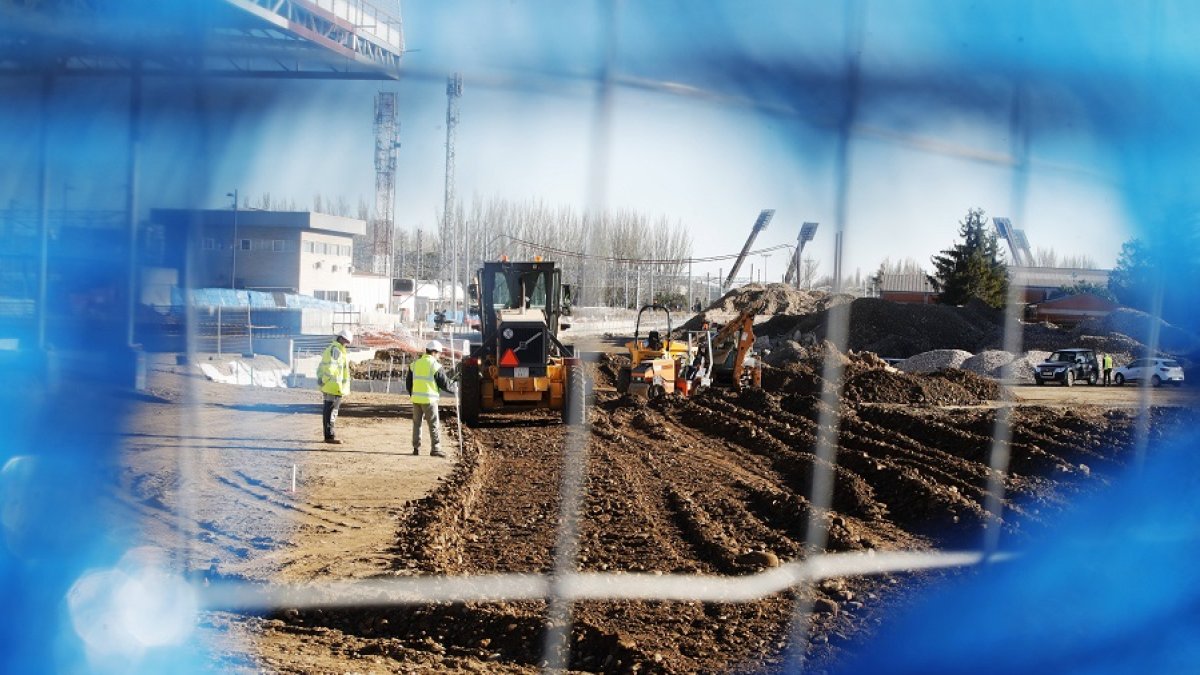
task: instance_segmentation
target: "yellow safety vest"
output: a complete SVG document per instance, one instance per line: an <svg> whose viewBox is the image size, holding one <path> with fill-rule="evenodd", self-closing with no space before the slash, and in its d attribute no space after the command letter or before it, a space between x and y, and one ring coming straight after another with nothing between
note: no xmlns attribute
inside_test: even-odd
<svg viewBox="0 0 1200 675"><path fill-rule="evenodd" d="M350 393L350 367L346 347L336 340L322 353L322 359L317 372L321 392L338 396L344 396Z"/></svg>
<svg viewBox="0 0 1200 675"><path fill-rule="evenodd" d="M440 397L439 389L435 377L441 367L439 362L430 355L426 354L414 362L411 367L413 384L411 395L412 402L422 404L436 404Z"/></svg>

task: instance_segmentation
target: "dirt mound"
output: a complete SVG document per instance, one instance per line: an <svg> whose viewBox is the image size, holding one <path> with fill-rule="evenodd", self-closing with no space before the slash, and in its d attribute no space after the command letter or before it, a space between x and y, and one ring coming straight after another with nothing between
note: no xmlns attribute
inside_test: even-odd
<svg viewBox="0 0 1200 675"><path fill-rule="evenodd" d="M981 401L999 400L1002 395L1001 385L995 379L966 370L952 369L929 374L930 378L945 380L965 390L968 394L976 397Z"/></svg>
<svg viewBox="0 0 1200 675"><path fill-rule="evenodd" d="M680 330L698 330L704 320L719 322L728 321L742 311L755 310L759 317L772 317L786 321L790 318L819 312L835 304L849 302L851 298L845 295L831 295L823 291L796 289L784 283L750 284L733 289L711 304L701 313L682 325ZM757 334L776 336L782 334L776 330L761 331L756 327Z"/></svg>
<svg viewBox="0 0 1200 675"><path fill-rule="evenodd" d="M959 384L960 375L948 375L964 371L946 371L946 374L912 375L900 371L880 369L870 369L846 380L844 399L856 402L906 404L921 406L978 405L984 399L976 392L984 388L975 385L972 391Z"/></svg>
<svg viewBox="0 0 1200 675"><path fill-rule="evenodd" d="M858 351L870 351L885 357L905 358L937 349L958 349L972 352L994 340L999 331L999 324L992 321L992 315L977 306L955 307L940 305L908 305L872 298L858 298L851 303L847 349ZM781 318L766 322L755 330L759 334L801 341L809 335L818 340L826 338L829 310L825 309L806 316Z"/></svg>
<svg viewBox="0 0 1200 675"><path fill-rule="evenodd" d="M1157 326L1159 333L1159 350L1171 354L1183 354L1200 350L1200 338L1194 334L1161 320L1157 321L1147 313L1127 308L1118 308L1102 319L1083 321L1071 332L1072 338L1079 339L1085 336L1111 337L1117 335L1124 336L1141 345L1145 345L1149 343L1152 330Z"/></svg>
<svg viewBox="0 0 1200 675"><path fill-rule="evenodd" d="M956 370L925 374L903 372L890 367L871 351L838 356L844 365L842 401L850 404L869 403L910 404L919 406L944 405L976 405L986 400L994 400L1000 397L999 386L986 378ZM792 401L816 402L822 389L823 355L834 348L826 342L821 347L803 350L803 357L764 369L762 382L764 390L782 395L797 396Z"/></svg>
<svg viewBox="0 0 1200 675"><path fill-rule="evenodd" d="M580 570L736 575L763 570L803 556L809 504L805 495L814 473L818 378L809 359L764 372L764 389L740 393L712 388L690 399L643 407L600 391L593 412L577 564ZM996 383L966 371L913 376L879 367L872 356L846 355L849 386L878 401L923 399L924 407L861 405L849 400L841 423L828 548L832 551L888 550L954 546L977 541L985 524L1000 525L1008 542L1021 542L1028 528L1060 512L1073 494L1100 486L1130 461L1135 435L1133 413L1019 408L1014 411L1008 496L998 523L984 509L994 410L933 408L995 396ZM397 536L405 573L477 574L499 572L545 572L553 559L561 461L553 449L563 441L563 428L534 416L473 430L472 450L452 480L413 508ZM570 668L598 672L754 672L780 669L792 608L789 594L743 603L588 601L574 605ZM399 656L414 648L424 653L477 659L507 670L537 669L545 603L517 602L303 614L297 631L329 626L354 636L356 649L384 647ZM833 580L808 590L815 606L811 663L828 665L845 642L869 632L879 616L903 600L893 576ZM1187 424L1186 413L1154 410L1154 424L1160 429Z"/></svg>
<svg viewBox="0 0 1200 675"><path fill-rule="evenodd" d="M628 358L602 353L596 363L589 365L589 372L593 386L606 387L615 387L616 380L619 369L629 363Z"/></svg>
<svg viewBox="0 0 1200 675"><path fill-rule="evenodd" d="M782 283L750 284L731 290L706 308L704 312L715 312L736 313L753 309L764 315L776 315L780 314L795 315L809 314L825 308L830 297L827 292L797 289Z"/></svg>

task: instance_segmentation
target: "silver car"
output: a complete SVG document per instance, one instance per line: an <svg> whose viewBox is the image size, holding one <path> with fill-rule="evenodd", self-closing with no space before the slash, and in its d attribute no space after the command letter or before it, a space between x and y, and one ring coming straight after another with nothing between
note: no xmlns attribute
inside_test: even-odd
<svg viewBox="0 0 1200 675"><path fill-rule="evenodd" d="M1178 386L1182 385L1184 378L1184 372L1179 362L1173 359L1159 358L1144 358L1134 360L1125 366L1114 369L1113 374L1113 380L1116 385L1122 385L1126 382L1135 382L1147 380L1156 388L1165 382Z"/></svg>

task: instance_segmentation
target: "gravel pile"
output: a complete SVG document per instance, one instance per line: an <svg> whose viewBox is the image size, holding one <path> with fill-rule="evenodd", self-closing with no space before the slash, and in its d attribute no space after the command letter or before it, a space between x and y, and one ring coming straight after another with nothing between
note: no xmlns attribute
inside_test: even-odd
<svg viewBox="0 0 1200 675"><path fill-rule="evenodd" d="M1047 359L1050 355L1049 351L1033 350L1024 353L1020 358L1016 358L1001 368L998 378L1006 382L1021 384L1030 384L1034 382L1032 373L1035 367Z"/></svg>
<svg viewBox="0 0 1200 675"><path fill-rule="evenodd" d="M1014 360L1014 355L1006 351L1000 350L985 350L967 359L959 365L963 369L984 376L994 378L999 378L1001 368Z"/></svg>
<svg viewBox="0 0 1200 675"><path fill-rule="evenodd" d="M907 373L930 373L955 368L960 368L964 362L973 357L971 352L960 349L938 349L917 354L897 364L896 368Z"/></svg>

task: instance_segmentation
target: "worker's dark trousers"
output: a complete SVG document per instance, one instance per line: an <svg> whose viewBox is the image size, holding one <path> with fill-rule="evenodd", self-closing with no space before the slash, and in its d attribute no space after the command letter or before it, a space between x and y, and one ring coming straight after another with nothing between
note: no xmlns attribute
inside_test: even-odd
<svg viewBox="0 0 1200 675"><path fill-rule="evenodd" d="M342 397L326 393L324 394L323 417L324 436L326 440L335 439L335 431L334 427L340 406Z"/></svg>

